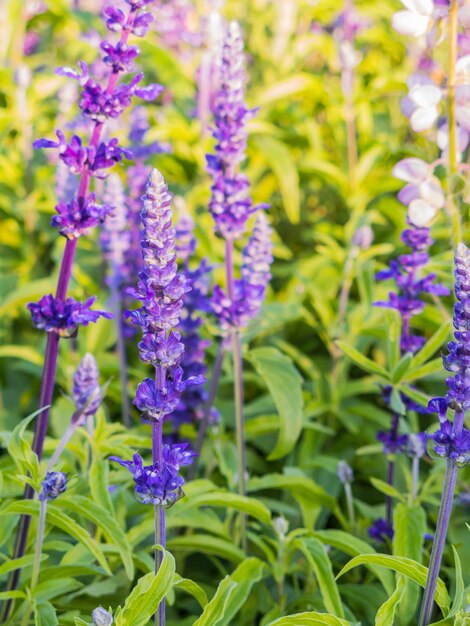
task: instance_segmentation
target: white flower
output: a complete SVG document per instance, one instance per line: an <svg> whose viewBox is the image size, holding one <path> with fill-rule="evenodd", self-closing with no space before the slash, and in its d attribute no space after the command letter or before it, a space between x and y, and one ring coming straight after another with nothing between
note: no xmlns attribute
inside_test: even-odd
<svg viewBox="0 0 470 626"><path fill-rule="evenodd" d="M442 151L442 158L447 161L448 155L448 145L449 141L448 124L444 123L438 130L437 135L437 145ZM461 162L462 154L468 146L470 137L466 129L459 126L458 125L456 130L457 156L458 160Z"/></svg>
<svg viewBox="0 0 470 626"><path fill-rule="evenodd" d="M392 18L392 25L395 30L401 34L410 36L419 37L425 34L429 27L434 8L434 4L432 0L401 0L406 10L394 14Z"/></svg>
<svg viewBox="0 0 470 626"><path fill-rule="evenodd" d="M412 157L403 160L397 163L392 172L395 177L408 183L398 194L399 200L408 207L408 218L411 223L419 227L428 226L445 203L445 196L439 179L433 175L433 171L430 165L421 159Z"/></svg>
<svg viewBox="0 0 470 626"><path fill-rule="evenodd" d="M431 79L424 75L420 74L416 74L411 76L407 82L409 90L408 96L403 99L401 104L402 112L409 118L412 129L416 132L420 132L431 128L438 117L439 113L437 106L442 97L442 92Z"/></svg>

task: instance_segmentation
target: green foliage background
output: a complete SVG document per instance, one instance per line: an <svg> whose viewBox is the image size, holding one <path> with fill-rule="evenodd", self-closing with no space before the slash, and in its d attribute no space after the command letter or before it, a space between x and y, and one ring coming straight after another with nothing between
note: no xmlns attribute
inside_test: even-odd
<svg viewBox="0 0 470 626"><path fill-rule="evenodd" d="M120 426L120 390L114 324L106 320L81 330L76 341L61 341L56 395L45 452L50 454L69 421L73 409L69 397L74 369L86 350L95 354L103 381L110 381L93 442L82 432L76 434L63 455L63 466L74 477L68 493L49 506L44 562L36 605L36 624L87 624L94 606L124 607L115 624L146 624L155 607L149 605L147 618L131 617L144 598L167 593L170 623L203 625L412 624L430 548L422 534L434 531L443 472L441 462L424 462L419 500L411 503L409 459L399 458L396 491L396 534L393 544L375 550L367 536L367 526L382 513L386 459L375 439L377 430L387 428L390 417L380 398L380 385L392 384L397 391L417 387L413 397L422 402L445 389L439 351L450 335L451 297L439 307L432 300L414 324L431 341L414 359L398 362L399 319L372 304L386 297L389 286L375 283L374 273L403 248L399 238L405 224L405 210L395 197L400 184L390 176L393 165L406 154L431 159L439 154L432 140L412 134L399 106L415 63L402 38L392 31L389 19L398 6L393 0L357 1L357 9L369 22L356 41L360 56L354 91L359 158L354 178L348 170L344 113L337 45L329 33L311 27L329 25L341 9L341 2L290 0L296 18L287 30L280 2L232 0L226 3L225 16L239 20L245 32L249 64L248 102L260 110L251 123L247 167L255 202L271 202L270 218L275 229L273 280L261 317L246 331L244 344L249 481L249 498L243 499L233 493L236 482L231 366L227 359L216 403L223 420L208 436L201 463L201 478L185 486L186 497L168 512L170 554L165 555L166 583L152 579L152 513L133 499L128 475L105 461L109 453L129 457L135 449L149 453L149 427L137 424L129 433ZM54 291L64 242L49 224L54 208L54 168L42 151L32 152L31 140L49 135L67 119L58 109L58 92L66 80L53 74L55 66L74 66L78 59L93 60L96 50L80 33L105 30L96 11L72 11L65 0L46 0L47 10L26 23L21 16L21 3L10 0L2 7L0 91L0 385L1 468L3 476L0 541L3 549L0 578L16 566L8 560L13 530L22 511L37 514L37 504L18 502L28 470L40 476L29 451L30 435L11 431L36 407L46 337L32 328L26 303ZM159 103L148 107L152 123L150 137L171 145L172 153L153 158L175 195L182 196L195 219L199 255L220 264L224 255L207 210L210 181L203 164L212 144L194 114L199 51L184 46L180 53L166 49L154 31L141 45L140 64L148 82L159 81L167 88ZM109 297L103 285L104 268L96 235L80 239L70 294L78 298L95 294L104 308ZM458 585L470 583L468 567L461 582L450 549L444 563L439 601L449 624L465 624L466 593ZM447 217L443 211L432 231L435 242L430 269L451 287L452 254ZM340 458L353 465L357 527L350 528L336 468ZM455 506L449 537L464 564L470 560L466 509ZM359 252L346 272L355 230L368 223L376 236L370 248ZM237 510L248 513L252 556L248 560L237 543ZM23 63L33 72L23 116L14 76ZM33 55L22 57L25 27L39 32L42 41ZM147 374L130 341L131 389ZM345 320L338 319L338 300L345 280L352 287ZM410 414L405 429L426 429L436 417ZM280 535L272 521L282 514L289 522L289 532ZM25 560L24 594L31 571L33 541ZM468 491L468 469L460 472L459 490ZM216 329L209 320L204 333L214 337ZM223 280L222 267L216 267L215 280ZM117 134L125 141L125 128L117 128Z"/></svg>

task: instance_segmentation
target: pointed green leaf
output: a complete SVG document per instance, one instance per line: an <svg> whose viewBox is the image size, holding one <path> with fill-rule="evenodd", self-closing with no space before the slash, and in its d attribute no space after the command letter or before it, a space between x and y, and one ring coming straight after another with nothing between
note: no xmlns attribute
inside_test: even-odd
<svg viewBox="0 0 470 626"><path fill-rule="evenodd" d="M342 341L335 342L342 352L357 365L364 370L374 374L376 374L388 380L389 376L388 371L364 355L355 348Z"/></svg>

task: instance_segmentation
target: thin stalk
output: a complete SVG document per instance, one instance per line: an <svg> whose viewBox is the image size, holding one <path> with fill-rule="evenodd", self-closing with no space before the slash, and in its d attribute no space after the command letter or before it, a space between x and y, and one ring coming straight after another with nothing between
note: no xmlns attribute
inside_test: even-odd
<svg viewBox="0 0 470 626"><path fill-rule="evenodd" d="M344 488L349 519L350 525L353 531L355 527L355 518L353 498L351 483L349 482L344 483Z"/></svg>
<svg viewBox="0 0 470 626"><path fill-rule="evenodd" d="M456 484L458 471L458 466L454 459L448 458L446 464L446 471L434 541L433 544L424 592L422 601L419 621L418 626L428 626L431 619L439 574L453 505ZM456 436L460 436L464 427L465 411L455 413L452 431Z"/></svg>
<svg viewBox="0 0 470 626"><path fill-rule="evenodd" d="M152 423L152 453L153 463L158 465L161 469L163 461L163 420L161 419ZM166 527L165 510L161 504L154 504L154 531L155 543L164 547L166 546ZM165 598L160 603L154 617L155 626L165 626L166 620L165 612L166 614ZM164 368L160 367L155 367L156 375L155 377L157 389L161 389L164 383L166 373ZM163 557L163 553L159 550L155 548L154 553L154 573L156 574L160 568Z"/></svg>
<svg viewBox="0 0 470 626"><path fill-rule="evenodd" d="M71 438L76 429L77 423L72 422L68 426L55 450L48 463L45 471L46 475L49 471L50 472L59 459L64 449Z"/></svg>
<svg viewBox="0 0 470 626"><path fill-rule="evenodd" d="M420 456L414 455L412 459L412 479L411 498L413 503L416 499L418 494L419 482L419 476Z"/></svg>
<svg viewBox="0 0 470 626"><path fill-rule="evenodd" d="M388 459L387 468L387 484L391 486L395 485L394 484L395 468L395 456L394 454ZM399 417L398 413L394 412L393 414L391 426L390 431L390 437L392 441L396 440L398 433ZM393 500L391 496L386 496L386 519L389 524L392 524L393 520Z"/></svg>
<svg viewBox="0 0 470 626"><path fill-rule="evenodd" d="M202 418L200 422L196 441L194 449L197 455L194 459L188 471L188 481L194 480L197 472L200 456L209 424L210 414L213 407L221 375L224 355L223 340L218 345L216 356L213 367L211 379L209 387L207 399L205 404Z"/></svg>
<svg viewBox="0 0 470 626"><path fill-rule="evenodd" d="M431 620L438 578L443 555L453 502L458 470L458 467L453 459L447 459L446 472L441 502L435 536L432 549L424 593L423 596L418 626L428 626Z"/></svg>
<svg viewBox="0 0 470 626"><path fill-rule="evenodd" d="M240 495L246 496L246 450L243 406L244 402L243 375L243 367L241 351L241 340L239 331L236 327L231 330L231 336L233 355L234 389L235 416L236 430L237 459L238 481L238 490ZM233 303L235 300L235 288L233 254L233 241L227 239L225 249L225 261L227 290L229 298ZM240 541L243 549L247 550L247 523L246 514L240 513Z"/></svg>
<svg viewBox="0 0 470 626"><path fill-rule="evenodd" d="M47 506L47 499L40 501L40 506L36 542L32 574L30 587L32 600L34 601L34 595L37 585L39 577L43 543L44 541ZM22 626L28 626L31 613L31 606L29 603L22 621Z"/></svg>
<svg viewBox="0 0 470 626"><path fill-rule="evenodd" d="M45 357L42 376L39 402L38 407L50 406L54 390L60 337L55 333L47 333L47 339ZM71 240L67 239L59 273L56 294L56 300L65 300L70 280L77 243L77 239ZM49 418L49 408L43 410L36 420L32 448L41 461L44 442L47 431ZM17 530L15 539L14 558L19 558L24 555L30 524L30 516L22 515ZM91 178L91 172L87 170L81 175L77 199L85 200L89 189ZM91 135L90 148L97 148L99 143L104 123L96 122ZM10 573L6 587L7 591L14 589L18 586L21 568ZM0 623L5 622L9 617L12 605L12 599L4 601L0 617ZM113 72L110 76L106 90L108 94L113 91L118 80L118 72ZM121 46L126 44L130 33L129 28L123 28L120 40ZM31 499L35 492L28 484L24 490L23 499ZM135 12L131 11L128 17L127 26L134 20Z"/></svg>
<svg viewBox="0 0 470 626"><path fill-rule="evenodd" d="M456 108L455 98L456 76L456 67L458 51L458 14L459 4L458 0L451 0L448 19L448 39L449 43L448 52L448 89L447 102L448 124L448 169L450 182L452 183L452 179L458 172L458 156L457 133ZM451 190L447 199L447 210L451 219L452 235L452 242L454 249L458 243L462 241L462 228L460 212L459 208L455 201Z"/></svg>
<svg viewBox="0 0 470 626"><path fill-rule="evenodd" d="M128 369L124 329L122 317L122 307L120 294L116 287L112 287L112 304L116 322L117 342L117 349L119 358L120 370L121 396L122 417L124 425L130 429L131 423L129 403L128 392Z"/></svg>

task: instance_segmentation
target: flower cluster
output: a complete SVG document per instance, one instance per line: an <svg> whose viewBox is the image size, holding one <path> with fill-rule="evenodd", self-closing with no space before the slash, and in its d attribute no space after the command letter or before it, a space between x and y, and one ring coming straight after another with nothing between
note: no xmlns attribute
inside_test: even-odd
<svg viewBox="0 0 470 626"><path fill-rule="evenodd" d="M234 296L233 301L220 286L215 285L212 300L212 309L217 316L223 331L227 331L231 327L243 327L258 315L271 277L270 270L272 259L272 243L271 239L272 231L267 218L263 211L257 214L254 228L251 236L243 251L243 261L241 271L241 279L234 281Z"/></svg>
<svg viewBox="0 0 470 626"><path fill-rule="evenodd" d="M59 229L60 234L69 239L75 239L81 236L89 234L93 228L104 222L112 207L106 204L100 205L95 202L96 198L95 194L91 193L86 197L73 198L68 202L59 202L55 208L57 215L53 216L51 221L51 225Z"/></svg>
<svg viewBox="0 0 470 626"><path fill-rule="evenodd" d="M29 303L27 306L31 313L34 326L47 332L52 332L56 333L62 337L70 337L74 335L79 325L87 326L90 323L95 323L101 316L108 319L113 318L111 314L101 311L91 310L91 306L95 301L97 297L91 297L83 303L78 302L72 297L67 298L65 301L56 299L52 294L43 296L37 303Z"/></svg>
<svg viewBox="0 0 470 626"><path fill-rule="evenodd" d="M180 316L183 306L183 296L191 289L183 273L178 272L175 249L175 231L172 226L171 196L160 172L153 170L148 182L141 215L143 227L143 233L141 242L143 257L143 268L139 275L139 281L136 289L129 290L129 293L142 302L141 308L127 313L133 323L142 328L143 336L139 346L141 358L144 362L149 363L162 370L162 380L146 379L138 386L134 403L149 421L157 421L172 413L178 404L180 395L187 386L203 382L203 378L191 376L184 380L181 365L184 348L180 341L180 335L172 329L178 326Z"/></svg>
<svg viewBox="0 0 470 626"><path fill-rule="evenodd" d="M386 280L393 279L397 287L397 292L390 292L388 302L375 302L376 305L395 309L399 312L402 319L402 330L400 347L403 354L410 352L414 354L420 349L425 342L425 338L412 333L410 329L410 321L412 317L421 313L425 306L423 295L430 294L441 296L449 295L449 290L441 284L435 282L436 275L430 274L421 277L417 274L429 261L428 250L432 242L428 228L415 228L404 229L401 239L411 249L411 253L400 255L397 260L392 260L388 269L378 272L376 276L377 280Z"/></svg>
<svg viewBox="0 0 470 626"><path fill-rule="evenodd" d="M110 211L104 223L100 237L100 241L104 256L109 266L109 272L107 278L107 284L113 288L118 289L125 281L128 274L128 268L126 262L126 257L130 244L130 234L127 228L128 212L122 183L120 177L116 174L111 174L106 182L105 193L105 201L110 207Z"/></svg>
<svg viewBox="0 0 470 626"><path fill-rule="evenodd" d="M87 353L82 359L75 373L73 381L73 397L77 411L74 417L76 422L77 419L82 420L87 417L95 415L102 401L102 397L99 382L99 370L95 359L92 354Z"/></svg>
<svg viewBox="0 0 470 626"><path fill-rule="evenodd" d="M213 177L212 193L209 208L215 222L217 231L226 239L235 239L244 233L247 221L252 213L258 208L253 205L248 193L249 189L249 182L246 176L237 171L237 167L245 158L247 139L246 123L253 115L255 110L250 110L245 103L245 86L246 78L243 39L237 22L231 22L224 40L219 75L219 87L215 98L213 135L216 140L216 155L207 155L208 170Z"/></svg>
<svg viewBox="0 0 470 626"><path fill-rule="evenodd" d="M446 379L447 395L443 398L438 397L431 400L429 404L429 411L438 413L440 423L439 428L429 435L430 441L434 451L439 457L446 457L453 460L460 465L464 465L470 461L470 431L463 425L466 413L470 407L470 250L463 244L458 244L455 259L455 293L457 300L454 306L454 333L455 341L451 341L448 345L449 353L443 357L444 368L452 374ZM449 409L455 412L453 422L448 421L447 413Z"/></svg>
<svg viewBox="0 0 470 626"><path fill-rule="evenodd" d="M376 541L381 543L386 539L393 539L394 534L393 525L381 517L373 522L373 524L369 527L368 532L369 536Z"/></svg>
<svg viewBox="0 0 470 626"><path fill-rule="evenodd" d="M138 453L134 454L132 461L126 461L114 456L109 457L111 461L115 461L124 467L132 474L134 482L134 490L137 500L144 504L160 505L164 507L168 507L175 503L182 495L182 488L184 484L184 480L179 474L181 467L190 465L195 454L189 448L188 444L176 444L163 446L162 462L144 466L142 457Z"/></svg>
<svg viewBox="0 0 470 626"><path fill-rule="evenodd" d="M48 472L42 484L42 489L39 495L39 500L42 501L55 499L61 494L65 492L67 485L67 475L62 472Z"/></svg>

